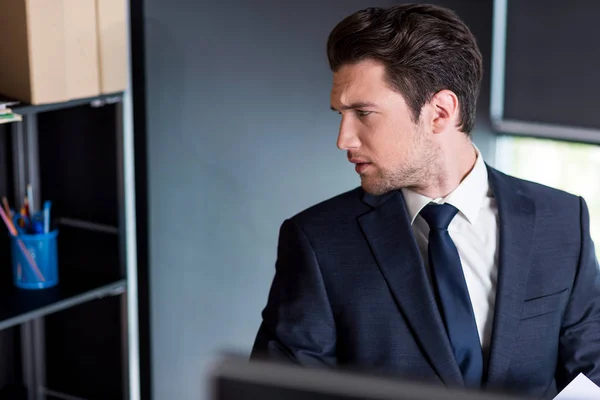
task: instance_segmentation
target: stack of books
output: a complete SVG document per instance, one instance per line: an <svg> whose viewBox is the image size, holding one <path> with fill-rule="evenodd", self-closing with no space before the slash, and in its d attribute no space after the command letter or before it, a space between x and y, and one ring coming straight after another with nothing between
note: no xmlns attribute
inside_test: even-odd
<svg viewBox="0 0 600 400"><path fill-rule="evenodd" d="M0 124L18 121L22 121L22 116L18 114L13 112L9 107L14 105L18 103L17 101L7 99L0 97Z"/></svg>

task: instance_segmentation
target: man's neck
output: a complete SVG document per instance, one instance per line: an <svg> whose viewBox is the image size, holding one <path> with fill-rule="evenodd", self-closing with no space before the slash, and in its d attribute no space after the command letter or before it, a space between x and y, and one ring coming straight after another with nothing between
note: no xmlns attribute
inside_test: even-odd
<svg viewBox="0 0 600 400"><path fill-rule="evenodd" d="M462 181L472 170L477 160L477 152L470 139L468 139L453 147L441 152L437 161L432 167L429 182L421 187L410 188L411 190L433 199L441 198L445 197L456 189Z"/></svg>

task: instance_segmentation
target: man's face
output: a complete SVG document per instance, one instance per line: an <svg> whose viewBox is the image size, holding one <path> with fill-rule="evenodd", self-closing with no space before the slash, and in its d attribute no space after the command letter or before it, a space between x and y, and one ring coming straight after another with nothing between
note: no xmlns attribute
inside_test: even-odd
<svg viewBox="0 0 600 400"><path fill-rule="evenodd" d="M367 60L356 64L343 66L335 73L331 97L331 108L342 115L337 145L339 149L347 151L349 161L357 165L355 169L360 176L363 189L367 192L378 195L404 187L412 188L424 185L429 181L436 158L437 148L429 139L426 124L413 122L411 112L402 95L390 88L385 81L385 68L375 61ZM426 113L422 112L421 122Z"/></svg>

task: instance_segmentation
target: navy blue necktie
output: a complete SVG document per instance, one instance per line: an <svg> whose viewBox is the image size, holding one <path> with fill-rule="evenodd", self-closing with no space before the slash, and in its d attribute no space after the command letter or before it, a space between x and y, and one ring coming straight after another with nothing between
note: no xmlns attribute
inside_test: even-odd
<svg viewBox="0 0 600 400"><path fill-rule="evenodd" d="M455 207L449 204L437 204L429 203L420 213L430 227L428 253L434 286L437 290L438 299L448 336L453 349L456 360L463 375L465 385L469 387L479 387L481 383L483 367L482 351L471 302L462 267L457 249L448 232L447 228L458 211Z"/></svg>

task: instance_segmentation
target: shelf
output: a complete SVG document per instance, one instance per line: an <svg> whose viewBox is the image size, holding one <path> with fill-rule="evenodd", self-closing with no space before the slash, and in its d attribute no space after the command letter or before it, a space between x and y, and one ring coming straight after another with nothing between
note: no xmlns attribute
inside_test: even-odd
<svg viewBox="0 0 600 400"><path fill-rule="evenodd" d="M0 288L0 330L4 329L80 304L99 298L118 295L124 293L126 289L126 279L117 279L101 276L80 275L82 276L71 276L67 279L61 281L56 287L40 290L29 290L19 289L11 285L2 284Z"/></svg>
<svg viewBox="0 0 600 400"><path fill-rule="evenodd" d="M126 287L126 280L119 265L119 237L113 233L103 232L69 226L60 225L58 239L59 283L56 287L39 290L19 289L12 284L12 275L5 273L0 281L0 330L80 304L102 297L118 295L124 292ZM6 258L3 262L9 262ZM3 268L6 272L9 268Z"/></svg>
<svg viewBox="0 0 600 400"><path fill-rule="evenodd" d="M7 400L27 400L31 397L28 396L28 390L24 386L20 385L10 385L0 390L0 399ZM54 400L77 399L81 399L81 398L49 389L48 388L40 387L39 389L39 393L43 394L45 400Z"/></svg>
<svg viewBox="0 0 600 400"><path fill-rule="evenodd" d="M117 92L117 93L101 95L87 98L73 100L65 102L45 104L41 105L33 105L22 103L11 107L13 111L19 114L24 115L70 108L85 105L100 106L100 105L116 103L122 100L123 92Z"/></svg>

